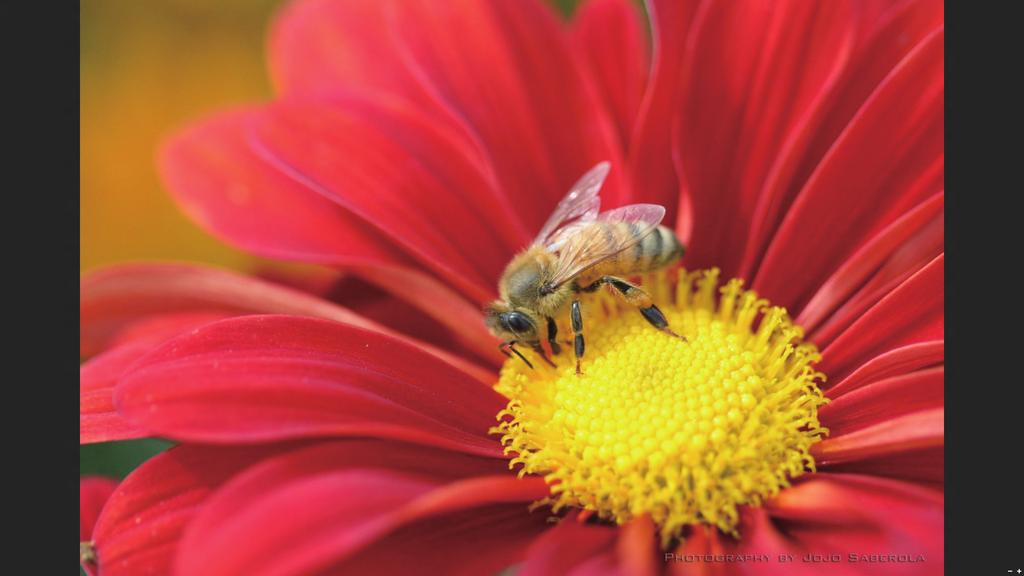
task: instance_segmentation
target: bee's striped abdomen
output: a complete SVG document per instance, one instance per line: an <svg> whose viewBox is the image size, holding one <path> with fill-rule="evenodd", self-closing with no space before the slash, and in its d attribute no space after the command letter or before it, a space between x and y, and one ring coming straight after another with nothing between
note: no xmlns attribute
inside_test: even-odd
<svg viewBox="0 0 1024 576"><path fill-rule="evenodd" d="M638 244L640 256L630 272L646 272L659 269L677 260L683 253L683 247L671 230L663 226L658 226L652 231Z"/></svg>
<svg viewBox="0 0 1024 576"><path fill-rule="evenodd" d="M657 270L674 262L684 254L684 248L671 230L663 226L659 226L650 232L639 242L599 265L587 276L637 274ZM599 223L594 225L603 228L600 232L601 241L611 244L622 244L628 242L647 227L639 223L621 223Z"/></svg>

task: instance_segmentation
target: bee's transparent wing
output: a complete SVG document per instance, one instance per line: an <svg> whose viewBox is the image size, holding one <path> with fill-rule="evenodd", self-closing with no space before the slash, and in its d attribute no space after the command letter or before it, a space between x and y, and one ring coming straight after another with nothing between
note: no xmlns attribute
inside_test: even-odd
<svg viewBox="0 0 1024 576"><path fill-rule="evenodd" d="M593 221L598 215L600 204L599 192L610 169L610 163L605 161L598 164L591 169L576 182L557 206L534 240L533 245L541 245L552 251L556 251L567 236L563 231L574 224Z"/></svg>
<svg viewBox="0 0 1024 576"><path fill-rule="evenodd" d="M665 208L659 205L649 204L634 204L602 213L596 218L595 223L629 223L632 227L631 234L608 234L606 227L595 225L583 225L575 226L575 233L564 240L550 283L555 287L562 285L586 270L638 244L659 225L665 214Z"/></svg>

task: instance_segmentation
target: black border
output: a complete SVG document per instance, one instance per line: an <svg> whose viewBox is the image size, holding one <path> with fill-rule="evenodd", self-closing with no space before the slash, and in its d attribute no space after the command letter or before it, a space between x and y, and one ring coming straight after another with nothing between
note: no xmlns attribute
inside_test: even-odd
<svg viewBox="0 0 1024 576"><path fill-rule="evenodd" d="M1011 202L1022 194L1021 177L1010 172L1024 164L1022 158L1019 79L1021 33L1016 19L998 9L1002 4L946 3L946 138L946 320L946 553L949 573L1007 574L1007 570L1024 569L1024 497L1022 468L1024 403L1021 399L1020 359L1024 356L1020 331L1024 326L1024 308L1019 285L1024 211Z"/></svg>
<svg viewBox="0 0 1024 576"><path fill-rule="evenodd" d="M71 573L77 563L75 541L78 482L72 468L77 458L74 382L78 379L78 339L77 320L79 241L79 6L72 2L30 2L5 4L4 59L4 175L5 289L5 359L8 370L3 385L4 454L8 527L14 531L8 557L33 573Z"/></svg>

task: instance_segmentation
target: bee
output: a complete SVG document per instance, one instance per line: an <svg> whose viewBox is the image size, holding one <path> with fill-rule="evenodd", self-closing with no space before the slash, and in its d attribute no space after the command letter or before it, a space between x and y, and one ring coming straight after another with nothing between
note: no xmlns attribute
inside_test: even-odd
<svg viewBox="0 0 1024 576"><path fill-rule="evenodd" d="M532 368L532 364L514 347L518 344L528 346L549 364L555 366L541 345L542 336L548 341L553 355L561 354L555 319L569 309L573 334L577 375L581 374L580 365L585 349L579 294L594 291L604 285L612 286L614 293L638 308L643 317L655 328L673 336L682 338L669 328L667 320L646 291L622 277L661 269L679 260L686 250L671 230L659 225L665 214L664 207L652 204L633 204L601 213L599 192L610 169L609 162L601 162L580 178L559 203L530 246L512 259L501 276L498 287L500 298L487 305L484 311L486 325L493 334L503 340L499 348L506 356L516 355Z"/></svg>

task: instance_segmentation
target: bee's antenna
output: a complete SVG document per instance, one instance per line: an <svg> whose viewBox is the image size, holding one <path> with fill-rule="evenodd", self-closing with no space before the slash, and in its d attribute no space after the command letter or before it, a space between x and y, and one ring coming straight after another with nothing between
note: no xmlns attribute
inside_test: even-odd
<svg viewBox="0 0 1024 576"><path fill-rule="evenodd" d="M532 369L534 369L534 367L519 351L514 348L514 344L517 342L513 340L514 341L510 341L502 342L499 346L499 350L504 354L510 358L509 350L514 353L528 366Z"/></svg>

